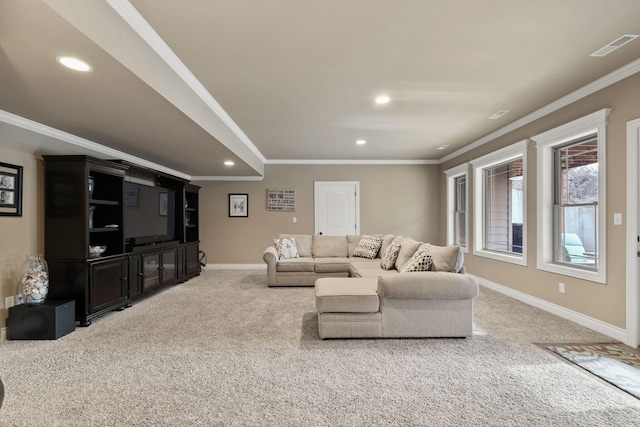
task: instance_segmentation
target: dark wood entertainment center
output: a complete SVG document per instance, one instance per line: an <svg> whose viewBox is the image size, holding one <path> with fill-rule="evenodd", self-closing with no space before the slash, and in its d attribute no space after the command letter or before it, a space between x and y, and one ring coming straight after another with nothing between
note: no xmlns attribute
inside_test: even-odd
<svg viewBox="0 0 640 427"><path fill-rule="evenodd" d="M183 282L199 274L198 187L183 179L123 161L108 161L86 156L43 156L45 163L45 258L49 264L50 283L48 300L75 300L76 320L82 326L90 325L92 319L109 311L122 309L131 306L132 302L168 286ZM142 199L141 191L149 190L156 200ZM143 216L137 226L131 218L141 212ZM105 253L95 254L96 247L106 245Z"/></svg>

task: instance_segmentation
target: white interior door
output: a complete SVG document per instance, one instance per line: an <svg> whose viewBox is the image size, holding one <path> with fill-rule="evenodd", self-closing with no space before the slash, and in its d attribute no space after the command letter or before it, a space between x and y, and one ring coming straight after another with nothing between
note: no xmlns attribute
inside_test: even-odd
<svg viewBox="0 0 640 427"><path fill-rule="evenodd" d="M627 242L626 303L626 327L627 337L624 343L635 348L640 347L640 194L640 118L627 123Z"/></svg>
<svg viewBox="0 0 640 427"><path fill-rule="evenodd" d="M325 235L338 235L359 234L359 182L343 182L332 181L328 182L315 182L315 233Z"/></svg>

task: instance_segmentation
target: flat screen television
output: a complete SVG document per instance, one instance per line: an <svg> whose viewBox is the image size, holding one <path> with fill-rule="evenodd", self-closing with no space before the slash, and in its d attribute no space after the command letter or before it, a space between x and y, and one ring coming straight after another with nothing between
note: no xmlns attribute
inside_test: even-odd
<svg viewBox="0 0 640 427"><path fill-rule="evenodd" d="M159 187L154 187L131 182L125 182L124 189L124 228L125 242L127 246L136 246L175 240L175 191Z"/></svg>

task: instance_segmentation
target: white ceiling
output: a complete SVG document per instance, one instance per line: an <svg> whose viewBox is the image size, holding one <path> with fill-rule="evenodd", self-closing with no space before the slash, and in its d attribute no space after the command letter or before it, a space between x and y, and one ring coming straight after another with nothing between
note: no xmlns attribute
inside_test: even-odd
<svg viewBox="0 0 640 427"><path fill-rule="evenodd" d="M640 58L640 37L603 58L588 55L625 34L640 34L640 1L634 0L325 0L190 0L184 3L170 0L0 0L0 97L1 145L11 143L9 127L27 128L40 134L33 142L35 154L84 152L106 158L125 157L193 177L262 176L265 163L340 161L436 161ZM94 72L83 74L62 68L54 58L63 54L76 56L92 64ZM373 98L383 93L392 97L388 105L376 105ZM487 118L501 109L510 112L496 121ZM223 166L225 160L235 160L234 168ZM356 139L367 139L367 145L355 145Z"/></svg>

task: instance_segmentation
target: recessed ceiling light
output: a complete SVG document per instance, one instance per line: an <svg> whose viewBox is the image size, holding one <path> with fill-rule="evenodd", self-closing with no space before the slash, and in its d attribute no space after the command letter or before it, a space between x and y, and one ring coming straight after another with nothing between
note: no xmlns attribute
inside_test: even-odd
<svg viewBox="0 0 640 427"><path fill-rule="evenodd" d="M367 143L367 141L362 139L359 140L358 141L357 139L356 144L361 145L363 145Z"/></svg>
<svg viewBox="0 0 640 427"><path fill-rule="evenodd" d="M224 165L229 166L233 166L235 163L232 161L226 161L225 160Z"/></svg>
<svg viewBox="0 0 640 427"><path fill-rule="evenodd" d="M57 57L57 61L61 64L67 67L77 71L88 72L94 70L91 66L85 62L76 58L63 56Z"/></svg>
<svg viewBox="0 0 640 427"><path fill-rule="evenodd" d="M509 110L501 110L488 117L489 120L494 120L499 118L503 116L509 112Z"/></svg>
<svg viewBox="0 0 640 427"><path fill-rule="evenodd" d="M390 102L390 97L386 95L381 95L377 97L376 96L375 102L378 104L385 104Z"/></svg>
<svg viewBox="0 0 640 427"><path fill-rule="evenodd" d="M440 150L443 150L449 147L449 145L447 144L445 144L440 146L436 149Z"/></svg>

